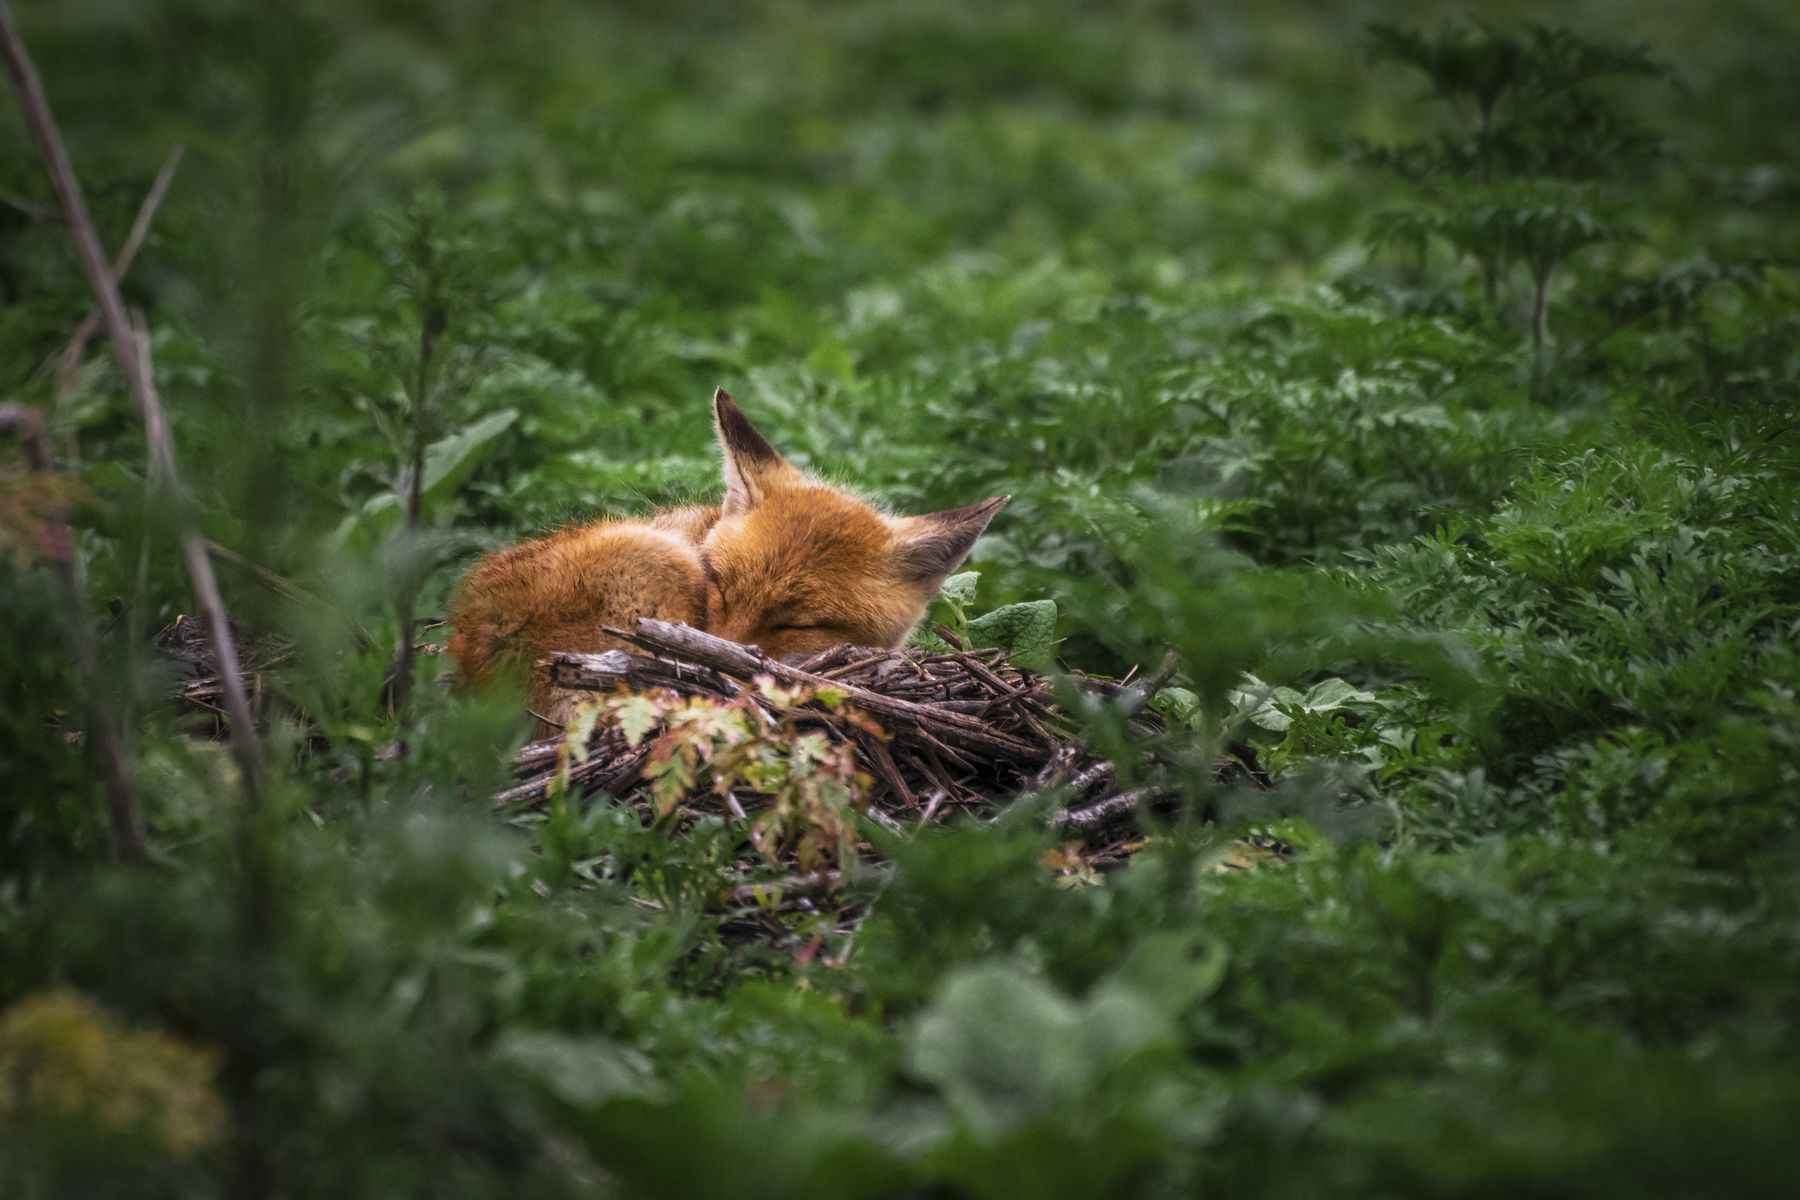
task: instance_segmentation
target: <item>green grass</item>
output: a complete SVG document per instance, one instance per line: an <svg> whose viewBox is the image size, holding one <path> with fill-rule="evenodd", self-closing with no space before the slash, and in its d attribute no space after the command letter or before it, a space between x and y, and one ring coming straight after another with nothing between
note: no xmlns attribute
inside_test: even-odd
<svg viewBox="0 0 1800 1200"><path fill-rule="evenodd" d="M1787 1125L1800 1096L1800 435L1800 173L1795 16L1779 2L1476 6L1502 32L1532 18L1645 45L1674 75L1601 80L1595 100L1663 144L1647 157L1602 138L1579 163L1541 150L1575 125L1553 104L1502 187L1386 170L1362 148L1460 136L1420 74L1365 54L1364 22L1412 19L1396 5L935 4L110 3L18 5L102 230L115 244L170 144L188 155L131 276L204 532L328 600L334 618L222 567L234 615L297 643L281 683L323 737L275 723L271 794L247 813L226 755L183 735L149 637L191 603L164 512L146 503L142 439L99 348L70 390L42 371L88 303L18 118L0 116L2 397L43 406L71 479L95 612L70 615L29 553L31 484L0 449L0 1169L18 1195L1634 1195L1778 1191L1797 1165ZM753 919L720 906L743 833L713 821L675 837L605 803L507 819L484 804L525 730L506 701L448 696L421 662L412 755L383 755L398 730L379 699L405 587L430 615L475 553L566 520L716 493L707 398L721 384L792 458L912 512L1014 495L974 555L980 585L954 616L1053 599L1063 665L1109 673L1179 652L1171 754L1196 809L1092 886L1043 865L1054 839L1024 811L899 840L871 831L893 870L849 879L869 914L852 935L805 913ZM106 630L105 651L158 861L146 871L112 865L63 629L77 615ZM1532 346L1525 194L1560 221L1587 212L1609 236L1556 262L1543 347ZM390 497L416 405L420 321L436 329L426 420L436 468L419 537L398 530ZM1219 788L1206 766L1225 735L1253 743L1276 780L1268 793ZM1291 861L1220 871L1247 832L1279 836ZM1089 732L1127 774L1148 769L1101 709ZM1496 296L1483 290L1480 258L1503 243ZM1378 235L1435 229L1423 251Z"/></svg>

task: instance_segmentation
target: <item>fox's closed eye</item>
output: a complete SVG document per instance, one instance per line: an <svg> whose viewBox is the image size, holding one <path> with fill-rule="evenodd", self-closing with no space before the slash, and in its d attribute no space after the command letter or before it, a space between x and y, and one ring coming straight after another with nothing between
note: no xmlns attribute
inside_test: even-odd
<svg viewBox="0 0 1800 1200"><path fill-rule="evenodd" d="M773 625L772 627L775 631L780 632L807 631L827 629L831 627L825 623L815 622L786 622Z"/></svg>

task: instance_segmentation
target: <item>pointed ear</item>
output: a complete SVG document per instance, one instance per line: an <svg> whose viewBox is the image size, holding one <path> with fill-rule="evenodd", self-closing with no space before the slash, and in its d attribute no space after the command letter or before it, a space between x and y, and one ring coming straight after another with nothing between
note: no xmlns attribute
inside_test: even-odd
<svg viewBox="0 0 1800 1200"><path fill-rule="evenodd" d="M748 511L761 497L770 482L779 475L793 470L742 414L729 394L717 388L714 397L715 432L722 452L723 474L726 490L722 508L726 515L735 515Z"/></svg>
<svg viewBox="0 0 1800 1200"><path fill-rule="evenodd" d="M900 523L900 535L894 553L895 568L900 577L912 582L928 583L934 588L963 562L994 515L1011 497L998 496L967 507L904 519Z"/></svg>

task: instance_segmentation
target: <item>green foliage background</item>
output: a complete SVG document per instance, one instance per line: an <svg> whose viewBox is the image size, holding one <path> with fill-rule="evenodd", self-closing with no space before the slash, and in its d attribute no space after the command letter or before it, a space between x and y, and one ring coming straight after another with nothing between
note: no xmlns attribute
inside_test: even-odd
<svg viewBox="0 0 1800 1200"><path fill-rule="evenodd" d="M205 533L329 601L323 613L225 567L233 613L298 645L281 685L327 740L277 725L268 803L245 811L227 758L184 736L149 636L190 603L163 513L145 502L143 442L103 353L61 389L47 370L88 298L15 109L0 118L0 394L44 407L72 478L96 612L69 615L26 555L0 555L0 1182L18 1196L135 1195L1625 1195L1779 1190L1797 1166L1789 1125L1800 1100L1800 437L1799 14L1780 0L1474 4L1458 30L1542 20L1641 45L1674 73L1601 78L1587 119L1581 160L1521 148L1509 192L1451 187L1456 115L1405 62L1370 60L1366 24L1415 18L1398 4L787 2L27 0L16 5L107 242L115 246L172 144L187 154L125 292L141 310ZM851 874L873 907L853 938L791 913L771 940L723 902L742 833L713 823L674 839L605 804L507 820L484 805L524 731L505 700L447 697L421 662L412 755L382 756L397 731L380 702L398 592L417 584L428 615L477 551L571 518L712 494L707 396L722 383L793 458L914 512L1011 492L952 616L1054 599L1064 664L1104 672L1181 653L1166 699L1197 811L1092 887L1042 865L1055 841L1031 812L880 843L892 872ZM62 630L76 616L100 625L158 857L147 871L111 865ZM1278 780L1269 794L1219 790L1206 768L1223 728L1256 745ZM412 421L429 430L424 534L400 530L392 490ZM1559 238L1543 345L1533 345L1527 256ZM1296 851L1289 863L1219 872L1243 832L1272 830ZM434 373L419 387L420 325L435 330ZM0 534L19 467L0 456ZM1091 711L1092 737L1116 746L1117 714ZM1500 268L1492 297L1474 264L1498 244Z"/></svg>

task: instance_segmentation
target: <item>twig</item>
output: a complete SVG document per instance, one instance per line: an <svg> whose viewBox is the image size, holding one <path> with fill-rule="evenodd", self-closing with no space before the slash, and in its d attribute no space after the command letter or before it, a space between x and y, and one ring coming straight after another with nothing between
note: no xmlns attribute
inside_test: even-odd
<svg viewBox="0 0 1800 1200"><path fill-rule="evenodd" d="M666 687L685 693L705 692L724 698L733 697L740 689L711 668L642 657L618 649L595 654L558 653L551 656L546 667L552 681L560 687L600 692Z"/></svg>
<svg viewBox="0 0 1800 1200"><path fill-rule="evenodd" d="M863 814L882 827L889 833L897 837L904 837L904 832L895 819L878 807L871 805L861 810Z"/></svg>
<svg viewBox="0 0 1800 1200"><path fill-rule="evenodd" d="M1067 810L1057 815L1053 822L1058 827L1080 831L1091 830L1134 815L1140 806L1156 798L1158 794L1149 789L1132 789L1119 792L1078 809Z"/></svg>
<svg viewBox="0 0 1800 1200"><path fill-rule="evenodd" d="M111 276L116 285L126 277L146 237L152 221L167 192L184 152L182 145L176 145L169 153L140 206L124 244L112 265ZM57 395L62 395L69 389L88 343L99 329L102 317L97 306L87 312L59 355L55 374Z"/></svg>
<svg viewBox="0 0 1800 1200"><path fill-rule="evenodd" d="M1064 745L1058 747L1046 760L1031 782L1031 792L1041 792L1065 781L1069 771L1079 759L1074 746Z"/></svg>
<svg viewBox="0 0 1800 1200"><path fill-rule="evenodd" d="M816 672L822 679L835 679L841 676L853 673L870 665L882 662L890 657L890 651L881 652L865 656L825 671Z"/></svg>
<svg viewBox="0 0 1800 1200"><path fill-rule="evenodd" d="M580 785L582 789L615 793L638 779L653 747L647 743L634 750L613 759L597 754L569 770L569 784ZM521 804L534 804L547 798L557 782L557 771L552 770L525 781L496 794L491 801L495 809Z"/></svg>
<svg viewBox="0 0 1800 1200"><path fill-rule="evenodd" d="M36 71L19 36L8 0L0 0L0 52L29 130L69 224L70 233L114 355L127 382L129 395L145 430L152 487L180 498L182 492L174 445L144 352L133 335L116 282L112 277L79 184ZM260 738L253 721L229 621L205 547L184 505L177 516L180 552L207 627L222 680L231 726L231 747L249 797L256 803L262 794L262 756Z"/></svg>
<svg viewBox="0 0 1800 1200"><path fill-rule="evenodd" d="M891 752L879 737L864 732L857 740L859 746L889 789L900 806L909 809L916 807L917 802L901 776Z"/></svg>
<svg viewBox="0 0 1800 1200"><path fill-rule="evenodd" d="M933 792L919 821L920 828L929 826L947 795L941 788Z"/></svg>
<svg viewBox="0 0 1800 1200"><path fill-rule="evenodd" d="M635 645L706 665L722 672L746 678L765 673L791 685L834 687L845 693L847 700L872 716L916 728L928 729L945 743L989 755L1004 761L1036 763L1043 756L1036 746L1010 735L999 733L981 721L965 714L937 711L930 706L897 699L869 689L839 681L829 681L772 660L755 649L721 639L683 625L647 618L637 621L633 630L610 628L605 631ZM577 657L557 654L555 660Z"/></svg>
<svg viewBox="0 0 1800 1200"><path fill-rule="evenodd" d="M1066 785L1067 789L1072 797L1079 798L1097 783L1111 778L1115 767L1111 761L1101 760L1077 773Z"/></svg>
<svg viewBox="0 0 1800 1200"><path fill-rule="evenodd" d="M1171 647L1166 650L1163 660L1155 671L1130 687L1127 692L1132 698L1126 705L1128 715L1132 715L1141 710L1175 675L1179 667L1179 654Z"/></svg>
<svg viewBox="0 0 1800 1200"><path fill-rule="evenodd" d="M84 582L66 516L59 505L44 515L44 548L69 609L69 628L77 665L86 693L88 713L88 740L93 746L107 798L114 850L123 861L138 864L148 861L143 822L135 801L133 784L124 756L122 738L110 706L106 703L97 638L89 622ZM55 473L42 418L36 410L11 403L0 404L0 433L17 436L34 471L48 475Z"/></svg>

